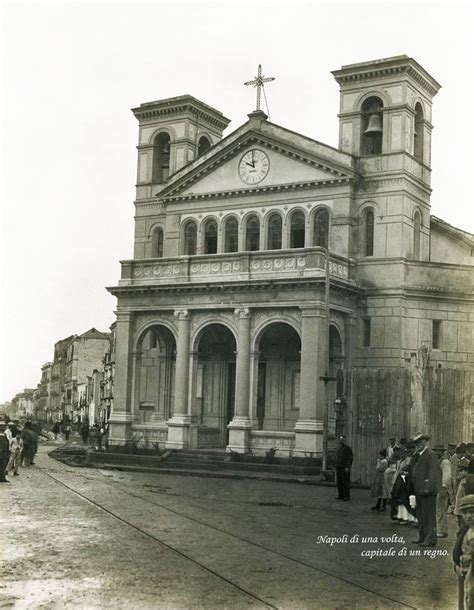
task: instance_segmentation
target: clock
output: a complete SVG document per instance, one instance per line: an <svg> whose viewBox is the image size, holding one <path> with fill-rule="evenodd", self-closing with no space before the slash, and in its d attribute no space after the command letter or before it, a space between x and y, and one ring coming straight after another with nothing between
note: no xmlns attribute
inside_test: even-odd
<svg viewBox="0 0 474 610"><path fill-rule="evenodd" d="M243 182L250 185L256 184L262 181L267 176L269 169L269 158L264 151L257 149L251 149L243 155L239 163L239 175Z"/></svg>

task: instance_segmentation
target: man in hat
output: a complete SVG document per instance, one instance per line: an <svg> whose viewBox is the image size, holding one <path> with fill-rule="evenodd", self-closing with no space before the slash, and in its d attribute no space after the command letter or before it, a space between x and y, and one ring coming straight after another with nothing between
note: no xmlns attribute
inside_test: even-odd
<svg viewBox="0 0 474 610"><path fill-rule="evenodd" d="M348 501L350 500L350 470L353 460L353 453L351 448L346 443L346 438L343 434L338 437L339 443L336 459L336 478L338 493L337 500Z"/></svg>
<svg viewBox="0 0 474 610"><path fill-rule="evenodd" d="M434 452L427 446L430 438L427 434L419 433L414 436L416 447L416 451L413 459L414 465L413 465L411 482L413 492L416 497L416 514L419 525L419 538L413 542L422 546L436 546L437 538L436 503L441 484L441 471L438 458Z"/></svg>

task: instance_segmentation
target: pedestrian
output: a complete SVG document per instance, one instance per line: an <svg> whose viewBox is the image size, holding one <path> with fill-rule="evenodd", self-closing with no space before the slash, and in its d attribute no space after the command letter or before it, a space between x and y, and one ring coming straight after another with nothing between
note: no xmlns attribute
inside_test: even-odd
<svg viewBox="0 0 474 610"><path fill-rule="evenodd" d="M389 444L387 448L387 458L390 462L390 460L393 456L396 444L396 437L390 437L389 440Z"/></svg>
<svg viewBox="0 0 474 610"><path fill-rule="evenodd" d="M7 426L4 422L0 422L0 483L7 483L11 482L6 479L6 471L9 459L10 448L10 444L8 438L5 433Z"/></svg>
<svg viewBox="0 0 474 610"><path fill-rule="evenodd" d="M379 451L379 455L371 488L371 497L378 499L375 505L371 507L371 510L378 511L380 510L385 511L386 505L386 499L383 498L384 478L384 473L388 467L387 452L386 448Z"/></svg>
<svg viewBox="0 0 474 610"><path fill-rule="evenodd" d="M23 442L23 449L21 455L21 465L30 466L33 461L34 451L34 447L35 439L31 429L31 425L32 425L30 421L26 421L24 425L23 429L21 433L21 438Z"/></svg>
<svg viewBox="0 0 474 610"><path fill-rule="evenodd" d="M459 505L459 510L462 515L464 524L458 532L456 541L453 551L453 559L455 571L458 576L458 610L474 610L474 581L473 568L472 564L474 553L474 495L469 494L463 497Z"/></svg>
<svg viewBox="0 0 474 610"><path fill-rule="evenodd" d="M18 477L19 473L18 470L19 468L22 450L23 450L23 442L21 438L21 434L19 430L17 430L15 435L10 442L10 454L9 461L7 467L7 474L13 470L13 475Z"/></svg>
<svg viewBox="0 0 474 610"><path fill-rule="evenodd" d="M66 443L69 439L71 431L71 427L69 423L70 422L66 422L64 426L64 433L66 441Z"/></svg>
<svg viewBox="0 0 474 610"><path fill-rule="evenodd" d="M441 485L437 497L436 511L437 515L437 538L444 538L448 536L448 522L447 518L449 499L449 491L451 487L451 466L449 454L444 446L439 445L434 448L435 453L439 456L439 463L441 471Z"/></svg>
<svg viewBox="0 0 474 610"><path fill-rule="evenodd" d="M436 504L436 499L440 488L441 480L441 472L438 459L435 453L429 448L428 443L430 439L428 434L418 433L414 438L416 446L416 451L413 457L413 466L411 480L413 492L416 498L416 514L419 526L419 534L418 539L413 542L422 546L436 546L437 541Z"/></svg>
<svg viewBox="0 0 474 610"><path fill-rule="evenodd" d="M59 432L60 432L60 425L58 421L56 421L53 426L53 432L55 440L57 440Z"/></svg>
<svg viewBox="0 0 474 610"><path fill-rule="evenodd" d="M383 494L382 496L386 504L388 500L390 507L390 516L393 521L395 518L396 510L396 506L393 500L392 495L392 490L397 474L398 462L395 452L392 457L389 459L387 468L384 473L383 490Z"/></svg>
<svg viewBox="0 0 474 610"><path fill-rule="evenodd" d="M353 460L353 453L351 448L346 443L346 437L343 435L339 435L339 445L336 458L336 479L338 492L338 496L334 499L345 501L350 501L350 471Z"/></svg>
<svg viewBox="0 0 474 610"><path fill-rule="evenodd" d="M458 475L460 479L456 496L454 508L454 514L457 518L458 522L458 527L461 528L464 524L462 514L459 508L462 498L467 495L474 494L474 460L469 461L465 458L462 458L459 463L458 468Z"/></svg>
<svg viewBox="0 0 474 610"><path fill-rule="evenodd" d="M89 425L87 421L86 421L82 424L81 429L81 434L82 440L84 444L87 444L89 436Z"/></svg>
<svg viewBox="0 0 474 610"><path fill-rule="evenodd" d="M394 520L403 525L416 525L415 511L410 500L410 465L404 465L395 480L392 490L392 501L395 507L394 516Z"/></svg>

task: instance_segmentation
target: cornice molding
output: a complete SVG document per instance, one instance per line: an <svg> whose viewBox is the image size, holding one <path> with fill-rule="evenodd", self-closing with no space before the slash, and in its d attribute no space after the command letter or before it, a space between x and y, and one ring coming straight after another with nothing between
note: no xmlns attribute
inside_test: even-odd
<svg viewBox="0 0 474 610"><path fill-rule="evenodd" d="M162 202L167 202L186 201L204 199L227 198L251 195L269 192L273 192L305 189L310 188L315 188L329 185L344 184L349 184L355 181L353 178L341 178L334 179L285 184L233 190L199 194L191 194L172 196L167 196L163 198Z"/></svg>

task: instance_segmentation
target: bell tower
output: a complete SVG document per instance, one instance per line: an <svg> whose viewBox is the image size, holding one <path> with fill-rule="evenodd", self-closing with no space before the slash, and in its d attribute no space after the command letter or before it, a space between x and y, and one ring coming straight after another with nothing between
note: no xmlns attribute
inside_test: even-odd
<svg viewBox="0 0 474 610"><path fill-rule="evenodd" d="M441 86L413 58L399 56L344 66L332 73L340 86L339 139L340 149L355 156L362 180L354 198L354 221L352 245L353 257L369 261L378 258L402 258L408 260L428 260L430 235L430 194L432 114L432 101Z"/></svg>
<svg viewBox="0 0 474 610"><path fill-rule="evenodd" d="M429 172L431 160L432 101L441 86L415 60L405 55L344 66L339 70L332 72L340 87L340 113L339 148L344 151L360 157L383 156L404 153L416 162L413 166L407 161L405 167L425 183L429 184ZM362 168L370 169L371 165L383 170L390 170L390 163L380 163L365 164L361 161Z"/></svg>
<svg viewBox="0 0 474 610"><path fill-rule="evenodd" d="M219 111L189 95L185 95L152 102L144 103L132 110L139 123L138 167L137 178L137 200L152 197L166 182L168 177L208 150L222 138L222 133L230 121Z"/></svg>

